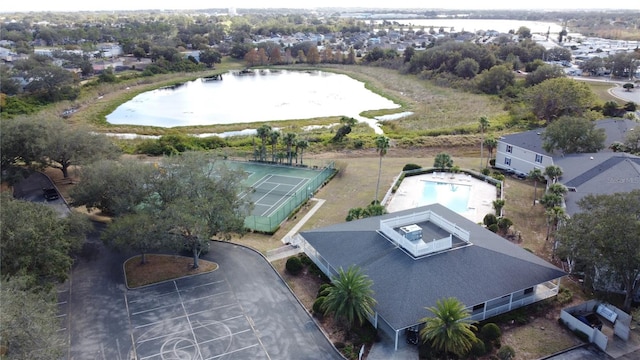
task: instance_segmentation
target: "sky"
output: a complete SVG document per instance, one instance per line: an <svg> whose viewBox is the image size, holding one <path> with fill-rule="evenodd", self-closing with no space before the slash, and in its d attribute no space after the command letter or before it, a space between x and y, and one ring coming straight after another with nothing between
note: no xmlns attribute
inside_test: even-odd
<svg viewBox="0 0 640 360"><path fill-rule="evenodd" d="M640 0L618 0L609 2L576 0L546 0L524 1L519 2L502 0L498 1L458 0L427 3L423 1L408 0L399 4L384 0L324 0L311 2L303 0L235 0L231 1L207 0L189 0L185 1L167 0L123 0L93 1L61 0L57 1L43 0L20 1L16 0L5 0L0 6L0 12L31 11L87 11L120 10L171 9L198 9L234 7L238 9L245 8L299 8L322 7L349 7L388 8L392 6L396 8L414 8L465 9L469 10L478 9L523 9L550 10L567 9L571 10L584 9L629 9L640 10Z"/></svg>

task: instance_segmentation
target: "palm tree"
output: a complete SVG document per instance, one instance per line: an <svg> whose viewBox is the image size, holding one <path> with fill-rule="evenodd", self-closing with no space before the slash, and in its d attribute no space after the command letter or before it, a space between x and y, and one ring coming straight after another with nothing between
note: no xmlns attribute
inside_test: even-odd
<svg viewBox="0 0 640 360"><path fill-rule="evenodd" d="M484 116L481 116L479 120L479 131L480 129L482 135L481 146L481 156L480 169L482 169L483 150L484 144L484 135L485 131L489 128L490 124L488 119Z"/></svg>
<svg viewBox="0 0 640 360"><path fill-rule="evenodd" d="M534 195L533 204L535 207L537 196L537 185L538 181L542 181L544 180L544 176L542 172L539 168L533 168L529 173L527 177L529 178L529 179L534 181Z"/></svg>
<svg viewBox="0 0 640 360"><path fill-rule="evenodd" d="M258 136L261 140L261 142L260 161L265 161L266 159L266 141L268 137L269 137L272 129L271 126L267 125L262 125L256 130Z"/></svg>
<svg viewBox="0 0 640 360"><path fill-rule="evenodd" d="M277 155L276 150L278 142L278 140L280 136L281 135L279 131L275 130L274 130L269 133L270 140L270 144L272 147L272 162L276 164L277 159Z"/></svg>
<svg viewBox="0 0 640 360"><path fill-rule="evenodd" d="M484 140L484 146L487 148L488 154L486 165L486 167L489 167L490 161L492 157L493 153L493 152L497 146L497 141L496 139L492 137L488 137L488 138Z"/></svg>
<svg viewBox="0 0 640 360"><path fill-rule="evenodd" d="M563 173L561 168L558 166L554 165L550 165L546 167L544 171L544 175L551 179L553 183L556 183L558 179L562 176Z"/></svg>
<svg viewBox="0 0 640 360"><path fill-rule="evenodd" d="M562 200L563 200L562 196L557 194L551 193L545 193L542 197L540 201L540 202L544 207L546 209L550 209L557 206L561 206L562 204Z"/></svg>
<svg viewBox="0 0 640 360"><path fill-rule="evenodd" d="M500 217L502 214L502 210L505 204L505 200L503 199L497 199L492 202L492 204L495 210L496 216Z"/></svg>
<svg viewBox="0 0 640 360"><path fill-rule="evenodd" d="M381 175L382 157L386 154L389 147L389 139L385 136L381 135L376 137L376 150L380 157L379 164L379 170L375 198L375 202L379 204L378 195L379 187Z"/></svg>
<svg viewBox="0 0 640 360"><path fill-rule="evenodd" d="M283 138L283 142L285 143L286 147L286 152L289 166L290 165L292 165L293 158L292 157L292 147L295 143L296 138L296 134L294 133L286 133L284 137Z"/></svg>
<svg viewBox="0 0 640 360"><path fill-rule="evenodd" d="M308 148L309 144L307 140L299 140L296 145L300 150L300 163L302 166L303 162L303 155L304 149Z"/></svg>
<svg viewBox="0 0 640 360"><path fill-rule="evenodd" d="M568 188L562 184L558 183L555 183L548 186L547 191L549 193L561 196L563 196L568 192Z"/></svg>
<svg viewBox="0 0 640 360"><path fill-rule="evenodd" d="M476 328L473 321L469 320L470 314L463 304L455 298L451 297L442 300L438 300L436 306L427 308L435 316L422 318L419 322L424 322L425 326L420 331L420 336L424 342L430 342L433 348L446 353L451 353L459 357L465 356L469 351L474 343L478 341L474 332Z"/></svg>
<svg viewBox="0 0 640 360"><path fill-rule="evenodd" d="M547 228L546 241L548 241L551 233L556 230L560 221L567 218L566 212L563 207L559 206L555 206L544 211L547 218ZM554 243L554 252L556 247Z"/></svg>
<svg viewBox="0 0 640 360"><path fill-rule="evenodd" d="M373 283L367 275L363 274L359 268L355 266L351 266L345 271L340 267L337 276L332 278L332 285L329 289L322 306L325 315L332 313L334 314L334 318L342 320L351 328L357 320L361 325L366 319L366 317L373 314L373 308L376 304L371 287Z"/></svg>

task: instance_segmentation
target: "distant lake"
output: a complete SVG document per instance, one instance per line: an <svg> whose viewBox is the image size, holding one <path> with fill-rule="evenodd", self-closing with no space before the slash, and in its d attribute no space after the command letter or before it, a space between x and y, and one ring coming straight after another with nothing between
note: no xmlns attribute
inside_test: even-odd
<svg viewBox="0 0 640 360"><path fill-rule="evenodd" d="M558 33L562 30L562 26L555 23L532 21L497 19L463 19L443 18L441 19L398 19L388 20L386 21L397 22L404 25L412 25L415 31L424 26L427 31L432 25L436 33L441 26L448 33L453 26L454 32L466 31L475 33L480 30L494 30L503 33L507 33L511 30L516 31L522 26L529 28L532 33L545 33L550 30L550 33ZM382 23L382 21L377 21L377 23Z"/></svg>
<svg viewBox="0 0 640 360"><path fill-rule="evenodd" d="M164 127L246 123L281 120L304 119L333 116L348 116L364 121L358 114L365 110L388 109L398 108L399 105L366 89L363 83L344 75L320 71L256 70L253 75L241 75L223 74L223 81L207 81L200 79L176 86L146 92L121 105L112 113L107 116L107 121L112 124L138 125Z"/></svg>

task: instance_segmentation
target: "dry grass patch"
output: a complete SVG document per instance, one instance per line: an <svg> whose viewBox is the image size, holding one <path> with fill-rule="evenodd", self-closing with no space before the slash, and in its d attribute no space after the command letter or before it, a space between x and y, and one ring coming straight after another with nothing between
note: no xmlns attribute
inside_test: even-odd
<svg viewBox="0 0 640 360"><path fill-rule="evenodd" d="M126 283L129 288L133 288L179 278L186 276L205 273L213 271L218 268L218 264L200 259L198 268L193 270L193 258L174 255L147 254L146 257L146 264L141 264L141 256L136 256L127 260L124 265Z"/></svg>
<svg viewBox="0 0 640 360"><path fill-rule="evenodd" d="M514 360L519 360L538 359L571 347L581 344L581 341L572 333L558 324L557 319L560 316L554 312L542 317L538 317L534 319L526 325L504 329L502 340L502 345L508 345L512 347L517 351Z"/></svg>

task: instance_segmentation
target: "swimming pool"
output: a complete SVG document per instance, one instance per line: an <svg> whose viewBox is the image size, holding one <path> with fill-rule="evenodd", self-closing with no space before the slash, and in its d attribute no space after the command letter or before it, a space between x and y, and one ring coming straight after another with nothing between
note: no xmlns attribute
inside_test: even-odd
<svg viewBox="0 0 640 360"><path fill-rule="evenodd" d="M429 205L431 204L438 203L460 214L464 213L468 210L468 206L471 187L470 185L457 184L431 181L423 181L424 185L422 193L422 197L419 201L419 206Z"/></svg>

